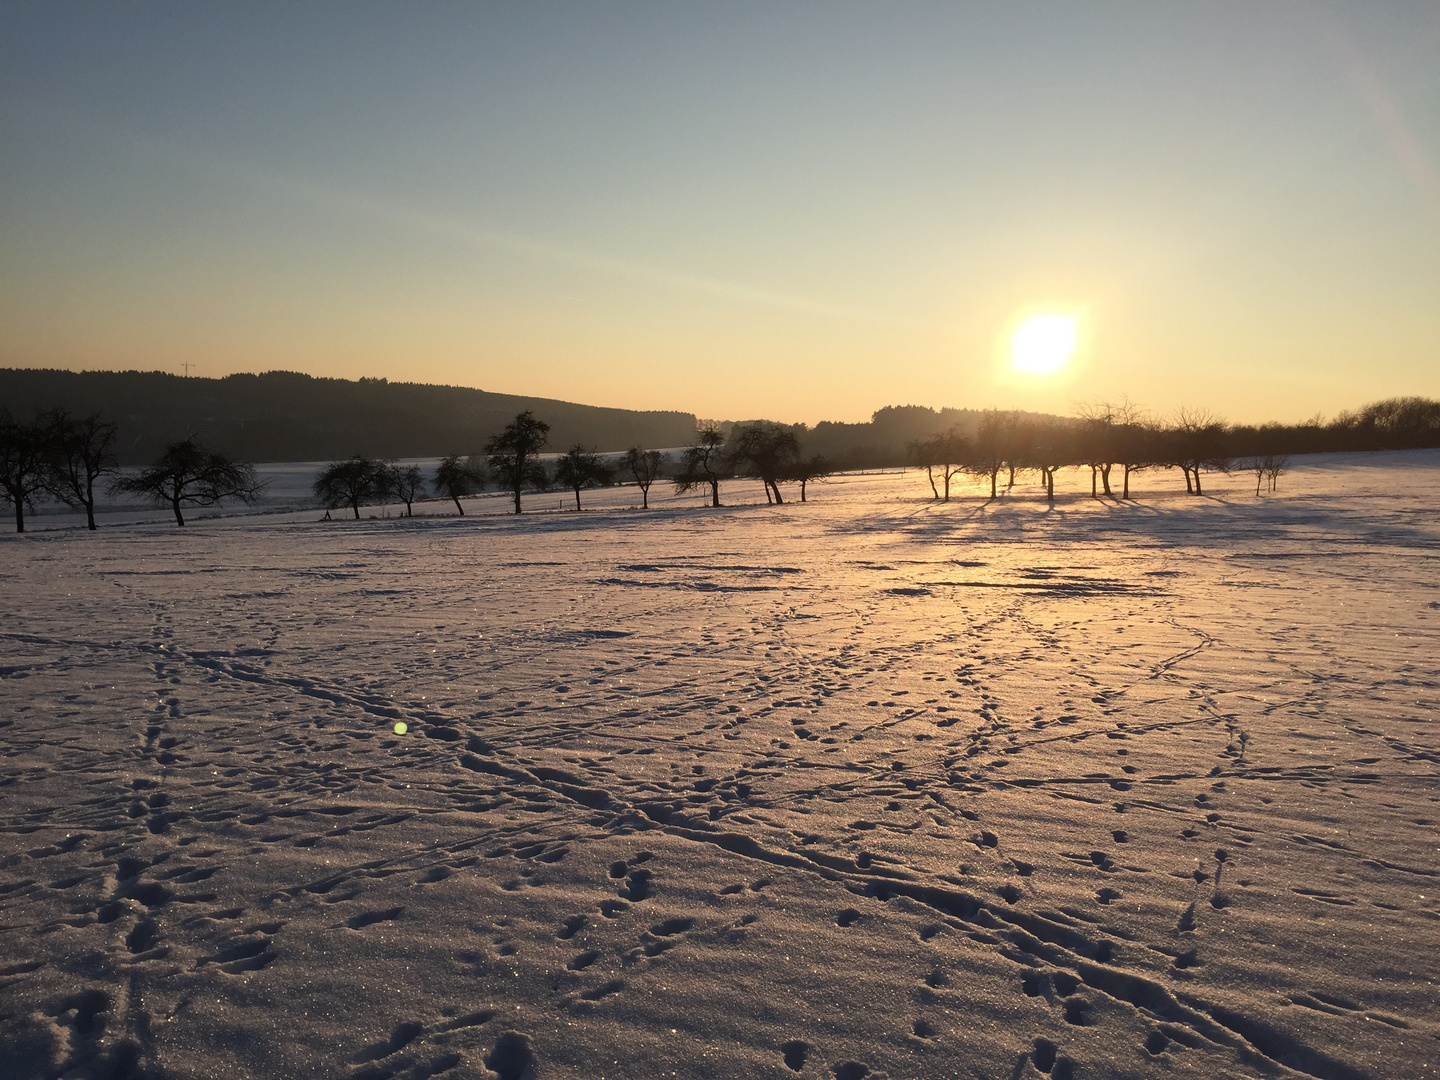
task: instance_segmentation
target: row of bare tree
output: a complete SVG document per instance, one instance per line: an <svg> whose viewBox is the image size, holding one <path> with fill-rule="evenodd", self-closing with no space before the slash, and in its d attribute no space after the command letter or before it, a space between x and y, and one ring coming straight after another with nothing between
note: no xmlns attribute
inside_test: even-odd
<svg viewBox="0 0 1440 1080"><path fill-rule="evenodd" d="M1257 473L1257 496L1264 482L1272 492L1288 465L1288 455L1271 451L1239 457L1233 451L1232 429L1208 411L1182 408L1169 422L1156 421L1128 402L1117 404L1102 403L1084 408L1078 418L1041 420L1018 413L993 410L984 414L971 437L953 430L910 443L911 463L925 469L935 499L949 501L953 479L959 475L988 479L991 499L997 497L1003 474L1005 487L1013 487L1018 473L1034 471L1053 503L1056 472L1065 467L1090 467L1092 496L1116 497L1129 500L1132 476L1141 471L1158 467L1174 467L1182 470L1188 494L1203 495L1203 473L1232 471L1241 466Z"/></svg>
<svg viewBox="0 0 1440 1080"><path fill-rule="evenodd" d="M26 508L33 508L37 498L50 498L86 512L88 529L96 530L95 512L97 492L140 494L172 507L178 525L184 525L181 505L213 505L231 497L251 502L262 490L252 467L203 448L193 437L169 446L159 460L137 475L118 477L115 452L117 426L97 412L78 419L62 409L52 410L27 423L15 419L6 411L0 411L0 493L13 507L17 532L24 532Z"/></svg>
<svg viewBox="0 0 1440 1080"><path fill-rule="evenodd" d="M574 494L576 509L580 509L583 490L632 481L642 493L642 507L648 509L648 493L657 480L670 479L678 492L703 491L713 506L720 506L720 482L738 475L761 480L769 502L784 503L781 484L798 484L802 502L806 500L808 484L831 473L822 458L801 459L799 440L794 432L778 424L756 422L735 427L727 438L716 425L701 427L675 463L662 451L635 446L616 458L576 444L557 458L549 470L539 456L548 443L549 425L526 410L487 442L482 454L446 456L428 482L436 496L451 499L463 517L462 498L494 486L511 494L516 514L522 512L524 491L570 490ZM405 503L407 516L413 513L413 502L427 494L426 482L418 467L399 468L394 462L358 456L329 464L316 475L313 491L329 509L349 507L358 520L360 506L397 498Z"/></svg>
<svg viewBox="0 0 1440 1080"><path fill-rule="evenodd" d="M1067 466L1090 467L1092 494L1129 499L1132 475L1147 468L1178 467L1191 494L1202 494L1202 474L1242 467L1255 473L1257 496L1265 485L1273 492L1292 452L1440 446L1440 401L1394 397L1324 423L1319 418L1298 426L1231 427L1204 410L1183 409L1167 421L1156 420L1128 402L1090 406L1075 420L996 411L983 414L971 435L954 429L909 443L909 463L925 468L934 498L948 500L957 474L989 479L991 498L1025 471L1034 471L1053 502L1056 471ZM482 454L446 456L428 482L435 495L453 500L463 516L462 498L494 485L511 493L518 514L524 490L571 489L578 510L583 489L633 480L647 509L650 486L662 478L673 482L677 493L700 491L719 507L721 482L735 476L759 479L771 503L784 503L782 485L796 484L804 502L808 484L832 472L824 457L803 455L800 429L763 421L737 425L727 433L717 425L703 425L674 461L658 450L633 447L617 458L576 443L547 470L539 455L548 443L550 427L527 410L486 442ZM252 503L263 490L252 467L202 446L194 436L170 445L154 463L137 475L119 476L115 462L116 424L97 413L80 419L59 408L22 423L0 405L0 498L13 506L17 531L24 532L26 509L47 497L85 511L89 528L95 529L96 492L138 494L172 509L177 525L184 525L182 506L212 506L230 498ZM316 476L314 491L330 509L348 505L358 518L360 505L400 499L411 513L414 500L428 496L427 481L418 468L359 456L329 465Z"/></svg>

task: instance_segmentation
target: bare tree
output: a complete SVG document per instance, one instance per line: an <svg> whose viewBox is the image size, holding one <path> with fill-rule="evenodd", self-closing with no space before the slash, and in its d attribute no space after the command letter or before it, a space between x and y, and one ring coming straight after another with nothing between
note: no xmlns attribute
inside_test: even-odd
<svg viewBox="0 0 1440 1080"><path fill-rule="evenodd" d="M928 479L935 500L950 501L952 479L956 475L967 470L974 456L974 451L969 441L959 434L957 429L952 428L947 432L936 433L926 438L909 443L908 448L912 461L926 469ZM943 484L943 492L936 482L937 470Z"/></svg>
<svg viewBox="0 0 1440 1080"><path fill-rule="evenodd" d="M1288 455L1267 454L1262 456L1255 456L1248 461L1248 468L1256 475L1256 498L1261 494L1261 486L1268 482L1267 490L1272 493L1277 489L1278 479L1284 472L1288 471L1289 461Z"/></svg>
<svg viewBox="0 0 1440 1080"><path fill-rule="evenodd" d="M1110 410L1113 423L1109 433L1108 445L1113 462L1123 468L1121 500L1130 500L1130 479L1132 475L1155 464L1158 451L1155 425L1140 407L1130 402L1127 397Z"/></svg>
<svg viewBox="0 0 1440 1080"><path fill-rule="evenodd" d="M1440 402L1420 397L1400 397L1372 403L1353 413L1342 413L1336 420L1337 427L1353 429L1361 435L1365 446L1377 449L1401 449L1434 446L1440 438Z"/></svg>
<svg viewBox="0 0 1440 1080"><path fill-rule="evenodd" d="M1035 425L1024 420L1020 414L1011 412L1009 416L1009 421L1003 428L1000 445L1001 453L1007 473L1007 491L1013 489L1016 481L1017 471L1026 467L1031 455L1035 433Z"/></svg>
<svg viewBox="0 0 1440 1080"><path fill-rule="evenodd" d="M1227 472L1231 464L1224 447L1225 427L1224 422L1208 410L1188 407L1179 410L1174 424L1168 434L1170 463L1182 468L1185 475L1188 493L1202 496L1201 474L1204 470Z"/></svg>
<svg viewBox="0 0 1440 1080"><path fill-rule="evenodd" d="M1055 500L1054 488L1055 476L1058 469L1074 461L1076 452L1076 432L1073 423L1061 422L1036 425L1030 430L1026 461L1040 473L1042 483L1046 489L1047 500L1052 504Z"/></svg>
<svg viewBox="0 0 1440 1080"><path fill-rule="evenodd" d="M574 493L577 511L581 509L580 494L584 488L609 484L612 477L612 471L594 450L586 450L582 444L576 443L557 461L555 468L555 479L557 483L571 489Z"/></svg>
<svg viewBox="0 0 1440 1080"><path fill-rule="evenodd" d="M802 503L807 502L807 485L811 482L823 482L835 472L826 459L820 455L815 455L807 460L795 462L788 470L787 479L798 483Z"/></svg>
<svg viewBox="0 0 1440 1080"><path fill-rule="evenodd" d="M719 484L726 474L724 449L725 437L717 425L709 424L697 430L693 443L684 449L674 482L676 494L682 494L695 490L709 489L712 507L720 507Z"/></svg>
<svg viewBox="0 0 1440 1080"><path fill-rule="evenodd" d="M46 489L47 442L42 424L16 421L7 410L0 410L0 493L14 508L17 534L25 532L24 511L27 506L33 508L34 497Z"/></svg>
<svg viewBox="0 0 1440 1080"><path fill-rule="evenodd" d="M161 504L170 504L178 527L185 525L182 504L203 506L216 505L226 499L234 498L246 503L253 503L265 487L257 478L252 465L232 461L226 456L203 447L193 435L184 440L171 444L155 463L136 476L119 478L114 485L114 490L147 496Z"/></svg>
<svg viewBox="0 0 1440 1080"><path fill-rule="evenodd" d="M437 467L432 483L436 492L452 499L460 516L464 516L465 512L460 501L461 497L471 495L483 489L485 481L483 464L473 457L462 460L458 455L451 455L444 458Z"/></svg>
<svg viewBox="0 0 1440 1080"><path fill-rule="evenodd" d="M1272 493L1277 490L1279 477L1288 471L1290 458L1286 455L1281 454L1267 456L1265 475L1268 482L1268 490Z"/></svg>
<svg viewBox="0 0 1440 1080"><path fill-rule="evenodd" d="M503 487L512 492L516 515L522 512L521 496L523 488L528 485L542 491L548 486L549 480L543 465L538 461L538 453L548 442L549 424L537 419L529 409L517 415L502 432L491 437L486 443L485 450L490 468Z"/></svg>
<svg viewBox="0 0 1440 1080"><path fill-rule="evenodd" d="M966 470L966 464L973 456L973 449L969 440L959 434L957 429L953 428L948 431L933 436L934 440L943 482L943 501L949 502L951 495L951 488L954 478Z"/></svg>
<svg viewBox="0 0 1440 1080"><path fill-rule="evenodd" d="M1256 477L1256 484L1255 497L1259 497L1261 493L1261 488L1266 476L1267 463L1265 458L1261 456L1256 456L1249 459L1246 464L1248 468Z"/></svg>
<svg viewBox="0 0 1440 1080"><path fill-rule="evenodd" d="M351 507L356 520L360 519L359 506L386 498L391 485L390 465L386 462L357 455L348 460L332 462L317 473L313 485L314 494L330 509L347 505Z"/></svg>
<svg viewBox="0 0 1440 1080"><path fill-rule="evenodd" d="M772 422L758 421L735 428L727 445L727 453L730 461L740 475L760 479L765 489L768 503L784 504L779 485L799 455L799 441L794 431Z"/></svg>
<svg viewBox="0 0 1440 1080"><path fill-rule="evenodd" d="M418 466L413 465L402 468L392 465L386 469L386 484L387 492L394 495L406 504L406 517L413 517L413 502L426 497L428 493L424 478Z"/></svg>
<svg viewBox="0 0 1440 1080"><path fill-rule="evenodd" d="M928 483L932 490L932 496L937 502L941 498L934 474L940 456L935 437L913 440L907 444L907 451L912 464L925 469Z"/></svg>
<svg viewBox="0 0 1440 1080"><path fill-rule="evenodd" d="M1081 454L1083 462L1092 469L1092 497L1098 497L1097 476L1103 488L1104 496L1114 498L1110 485L1110 474L1115 458L1115 432L1117 421L1115 406L1107 402L1098 402L1084 405L1079 409Z"/></svg>
<svg viewBox="0 0 1440 1080"><path fill-rule="evenodd" d="M648 492L654 481L660 477L666 461L665 456L657 450L645 450L638 446L628 449L621 463L621 467L632 476L642 492L642 509L648 509Z"/></svg>
<svg viewBox="0 0 1440 1080"><path fill-rule="evenodd" d="M95 483L101 476L115 472L117 462L113 448L118 434L116 426L97 412L76 421L64 408L57 408L48 415L45 422L46 460L44 486L52 496L73 507L83 507L86 512L88 529L96 531L95 510Z"/></svg>
<svg viewBox="0 0 1440 1080"><path fill-rule="evenodd" d="M1009 433L1015 422L1014 413L1005 413L992 409L983 415L978 425L965 471L980 477L988 476L990 481L990 496L992 500L998 497L998 475L1006 465L1006 457L1010 442Z"/></svg>

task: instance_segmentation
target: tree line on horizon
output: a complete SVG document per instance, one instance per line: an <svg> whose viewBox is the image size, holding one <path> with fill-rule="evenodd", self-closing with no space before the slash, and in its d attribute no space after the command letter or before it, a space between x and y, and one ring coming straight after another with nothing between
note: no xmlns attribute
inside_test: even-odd
<svg viewBox="0 0 1440 1080"><path fill-rule="evenodd" d="M998 497L1002 473L1008 490L1021 472L1035 472L1052 502L1056 472L1065 466L1091 468L1091 494L1129 499L1131 476L1148 468L1181 468L1189 493L1202 494L1202 473L1248 469L1273 492L1293 453L1440 447L1440 402L1417 396L1378 401L1326 423L1318 417L1301 425L1233 426L1204 410L1182 409L1168 420L1156 419L1129 402L1088 405L1073 419L1018 412L945 410L971 421L909 442L901 461L888 457L874 466L912 465L925 470L934 499L949 500L953 478L963 475L989 480L991 498ZM428 479L419 468L361 455L327 464L317 475L312 490L329 509L352 508L399 499L411 515L414 501L433 495L452 500L463 516L462 498L495 487L510 493L520 514L523 491L571 490L579 510L582 491L619 482L636 484L647 510L650 487L663 478L679 493L700 491L718 508L721 482L736 477L759 479L771 504L784 503L781 486L795 484L805 502L809 483L823 479L838 468L825 455L811 452L813 429L761 420L729 425L701 422L677 458L637 445L617 455L575 443L547 468L541 458L552 428L527 409L486 442L481 453L447 455ZM203 446L195 435L170 443L151 464L132 476L119 474L116 424L97 411L79 419L64 408L53 408L24 423L0 404L0 496L14 508L17 533L24 531L24 510L47 498L86 512L88 529L95 529L96 491L138 495L170 507L180 527L185 506L214 506L229 498L252 504L264 490L252 466ZM877 411L876 422L885 414L940 413L912 406Z"/></svg>
<svg viewBox="0 0 1440 1080"><path fill-rule="evenodd" d="M1251 432L1230 428L1207 410L1181 408L1170 421L1155 420L1127 401L1117 404L1103 402L1081 408L1079 417L1035 420L1014 412L995 410L985 413L971 436L954 429L909 444L910 463L925 470L934 499L949 502L953 477L963 475L989 481L991 500L997 497L1003 473L1007 490L1014 487L1018 473L1034 471L1051 502L1055 502L1055 477L1060 468L1089 467L1092 495L1129 500L1132 475L1156 467L1181 469L1188 494L1203 495L1202 475L1207 472L1230 473L1241 463L1257 475L1257 496L1263 482L1273 491L1281 474L1288 468L1289 455L1283 451L1284 439L1262 429ZM1112 473L1119 493L1112 486Z"/></svg>

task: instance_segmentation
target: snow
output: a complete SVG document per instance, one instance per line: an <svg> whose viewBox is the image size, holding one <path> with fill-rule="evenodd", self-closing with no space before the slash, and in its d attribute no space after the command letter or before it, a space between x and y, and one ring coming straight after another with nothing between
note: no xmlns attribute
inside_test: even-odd
<svg viewBox="0 0 1440 1080"><path fill-rule="evenodd" d="M0 1077L665 1077L1425 1077L1440 1054L1440 731L1439 451L1304 460L1259 500L1245 475L1214 479L1203 498L1186 497L1177 474L1141 473L1132 505L1088 498L1088 474L1063 475L1053 509L1030 483L989 504L970 486L950 505L932 502L922 473L846 476L811 488L810 502L767 507L758 485L726 484L718 511L661 491L647 514L631 488L533 500L517 519L499 496L424 505L425 517L318 522L316 509L101 529L48 528L0 539Z"/></svg>

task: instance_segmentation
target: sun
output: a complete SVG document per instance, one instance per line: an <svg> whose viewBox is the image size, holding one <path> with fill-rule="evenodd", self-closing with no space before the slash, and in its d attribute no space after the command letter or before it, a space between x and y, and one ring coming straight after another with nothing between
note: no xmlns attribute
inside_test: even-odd
<svg viewBox="0 0 1440 1080"><path fill-rule="evenodd" d="M1073 316L1051 313L1031 315L1020 323L1011 337L1011 365L1015 371L1029 375L1048 375L1060 371L1069 362L1077 344L1077 321Z"/></svg>

